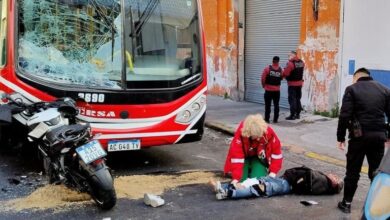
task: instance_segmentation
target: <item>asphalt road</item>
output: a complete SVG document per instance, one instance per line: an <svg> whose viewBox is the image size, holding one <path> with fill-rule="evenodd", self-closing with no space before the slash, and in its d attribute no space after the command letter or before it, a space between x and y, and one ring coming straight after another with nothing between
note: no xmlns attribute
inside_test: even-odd
<svg viewBox="0 0 390 220"><path fill-rule="evenodd" d="M28 157L23 157L14 153L9 155L4 153L0 155L0 219L102 219L106 218L117 219L328 219L359 219L364 199L370 184L366 175L362 175L354 202L351 215L341 213L336 207L337 201L341 199L342 195L324 196L308 196L288 195L277 197L222 201L217 201L214 195L206 184L194 184L176 187L167 189L161 196L167 202L163 207L155 208L144 205L143 200L122 198L118 200L117 204L111 211L100 211L93 202L81 203L69 203L65 208L12 211L1 209L6 202L12 199L25 197L46 184L44 176L40 175L40 167ZM140 151L110 155L108 161L116 177L144 174L151 176L162 174L176 175L180 172L198 170L210 171L220 176L228 148L230 137L207 128L203 140L199 142L168 146L156 147ZM300 153L284 150L284 169L303 165L326 172L332 172L342 177L345 171L343 167L308 158ZM300 204L300 200L315 200L320 204L307 207ZM16 184L15 179L21 181ZM158 181L151 184L160 184Z"/></svg>

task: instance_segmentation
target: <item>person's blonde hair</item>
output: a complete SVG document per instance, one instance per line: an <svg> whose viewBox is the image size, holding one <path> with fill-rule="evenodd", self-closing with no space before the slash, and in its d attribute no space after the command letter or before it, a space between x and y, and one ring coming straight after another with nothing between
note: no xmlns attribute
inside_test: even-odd
<svg viewBox="0 0 390 220"><path fill-rule="evenodd" d="M246 138L253 136L261 137L266 133L268 125L267 124L263 118L262 115L258 114L254 114L252 115L248 115L245 119L243 123L242 133L241 133L243 137L248 137Z"/></svg>

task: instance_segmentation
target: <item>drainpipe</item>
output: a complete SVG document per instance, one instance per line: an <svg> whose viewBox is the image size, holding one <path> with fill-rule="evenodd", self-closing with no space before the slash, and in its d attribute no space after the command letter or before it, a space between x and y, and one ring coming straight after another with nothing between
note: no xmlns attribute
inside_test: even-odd
<svg viewBox="0 0 390 220"><path fill-rule="evenodd" d="M339 108L341 108L342 98L343 90L342 92L343 84L344 73L343 68L343 53L344 33L344 18L345 4L345 0L341 0L340 4L340 14L339 41L339 54L338 65L339 81L339 85L337 99L339 104Z"/></svg>

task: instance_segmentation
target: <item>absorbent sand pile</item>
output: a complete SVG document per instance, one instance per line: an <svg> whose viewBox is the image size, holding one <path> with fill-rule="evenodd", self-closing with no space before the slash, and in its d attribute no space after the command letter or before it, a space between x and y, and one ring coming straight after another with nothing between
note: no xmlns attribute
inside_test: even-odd
<svg viewBox="0 0 390 220"><path fill-rule="evenodd" d="M28 196L24 198L17 199L6 202L5 206L4 206L6 210L11 211L20 211L26 209L46 209L67 206L71 205L72 203L89 201L91 199L89 195L85 193L80 193L66 187L62 185L47 185L38 189Z"/></svg>
<svg viewBox="0 0 390 220"><path fill-rule="evenodd" d="M166 190L170 188L174 188L178 186L194 184L203 184L208 182L211 177L215 177L215 174L210 172L203 172L199 171L197 172L193 172L185 173L178 175L146 175L126 176L122 176L115 179L115 187L118 197L121 198L138 199L143 197L144 193L161 194Z"/></svg>
<svg viewBox="0 0 390 220"><path fill-rule="evenodd" d="M215 177L215 173L209 172L196 171L169 175L144 175L122 176L115 178L114 183L118 199L119 198L138 199L143 197L144 193L149 193L161 195L165 190L185 185L196 184L203 184L208 182L210 178ZM76 203L78 204L87 202L92 203L91 197L87 194L78 192L61 185L48 185L38 189L28 196L27 197L8 201L0 205L7 211L19 211L27 209L41 210L50 209L58 210Z"/></svg>

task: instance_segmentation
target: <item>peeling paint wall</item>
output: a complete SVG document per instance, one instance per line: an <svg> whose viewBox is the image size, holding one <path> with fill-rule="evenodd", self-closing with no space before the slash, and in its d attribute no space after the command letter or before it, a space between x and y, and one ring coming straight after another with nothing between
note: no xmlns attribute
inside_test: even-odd
<svg viewBox="0 0 390 220"><path fill-rule="evenodd" d="M234 99L238 99L237 57L238 50L237 46L238 26L238 5L237 0L202 0L202 8L205 37L207 62L208 80L208 90L210 94L222 96L226 95Z"/></svg>
<svg viewBox="0 0 390 220"><path fill-rule="evenodd" d="M302 103L309 110L328 111L336 106L338 100L339 82L338 66L339 46L340 7L340 0L319 0L318 17L316 21L313 10L313 0L302 0L301 30L300 43L298 50L299 55L305 62L305 82L303 90Z"/></svg>

